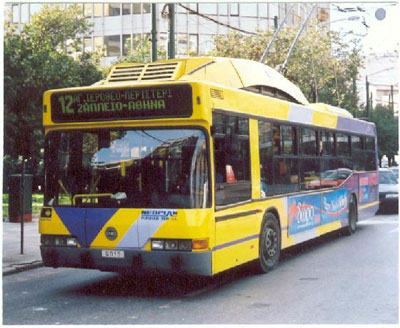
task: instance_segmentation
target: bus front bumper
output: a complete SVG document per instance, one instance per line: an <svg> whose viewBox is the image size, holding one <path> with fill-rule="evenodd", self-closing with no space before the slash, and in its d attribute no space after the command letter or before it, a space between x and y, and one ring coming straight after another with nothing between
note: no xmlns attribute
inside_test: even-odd
<svg viewBox="0 0 400 328"><path fill-rule="evenodd" d="M43 262L45 266L52 267L66 267L92 269L96 269L104 271L129 272L139 273L149 271L156 271L168 273L181 273L208 276L212 275L212 251L196 252L149 251L125 249L121 249L124 253L124 258L111 258L102 256L102 249L64 247L56 246L47 246L41 245L40 247Z"/></svg>

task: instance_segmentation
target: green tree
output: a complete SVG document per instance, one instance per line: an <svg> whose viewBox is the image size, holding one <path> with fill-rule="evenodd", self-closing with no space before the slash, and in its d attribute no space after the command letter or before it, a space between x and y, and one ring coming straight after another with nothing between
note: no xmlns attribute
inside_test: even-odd
<svg viewBox="0 0 400 328"><path fill-rule="evenodd" d="M339 33L331 31L316 21L309 23L307 28L299 39L289 60L286 69L286 77L294 83L298 85L310 102L323 102L342 107L354 112L357 107L357 94L354 83L359 69L362 65L362 58L360 54L360 46L356 41L344 42ZM266 31L258 30L257 36L241 34L237 32L216 36L214 40L215 45L211 55L218 56L250 59L259 61L269 41L273 35L273 31ZM283 63L299 28L286 27L281 30L273 44L265 63L274 68Z"/></svg>
<svg viewBox="0 0 400 328"><path fill-rule="evenodd" d="M24 25L21 31L16 31L10 23L6 23L4 41L4 153L9 161L15 161L19 156L23 155L31 157L32 170L35 172L39 165L40 157L40 150L43 146L43 135L40 128L42 113L42 102L43 92L49 89L89 85L103 78L93 55L85 53L79 53L81 46L79 36L89 34L90 25L82 16L80 8L76 5L72 5L65 9L59 5L45 5L42 11L32 16L29 24Z"/></svg>
<svg viewBox="0 0 400 328"><path fill-rule="evenodd" d="M382 158L385 154L387 156L389 163L390 167L394 161L394 156L398 154L399 147L398 134L399 125L398 121L398 117L395 116L391 108L388 106L377 105L370 114L370 120L375 123L377 132L378 144L378 152L379 162L381 166L381 162Z"/></svg>
<svg viewBox="0 0 400 328"><path fill-rule="evenodd" d="M132 47L129 46L128 55L119 57L116 63L147 63L151 62L152 58L151 53L152 49L152 45L150 37L144 36L144 37L137 35L132 41ZM166 51L164 46L158 45L157 56L158 60L166 59ZM127 46L131 44L131 40L129 37L127 40Z"/></svg>

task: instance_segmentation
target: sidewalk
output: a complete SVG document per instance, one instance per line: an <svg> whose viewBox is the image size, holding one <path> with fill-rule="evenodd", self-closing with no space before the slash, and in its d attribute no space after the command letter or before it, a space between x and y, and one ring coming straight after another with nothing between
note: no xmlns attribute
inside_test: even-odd
<svg viewBox="0 0 400 328"><path fill-rule="evenodd" d="M40 252L40 236L38 230L38 224L39 216L35 215L31 222L24 222L24 233L23 254L21 254L21 223L2 222L3 228L3 272L3 276L42 266L43 265Z"/></svg>

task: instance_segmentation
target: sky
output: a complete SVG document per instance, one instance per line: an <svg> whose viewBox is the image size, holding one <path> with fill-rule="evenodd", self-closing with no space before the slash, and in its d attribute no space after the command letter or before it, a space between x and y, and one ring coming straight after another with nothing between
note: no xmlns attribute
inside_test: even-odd
<svg viewBox="0 0 400 328"><path fill-rule="evenodd" d="M344 32L354 31L353 36L361 39L365 54L394 52L399 50L399 45L400 37L398 32L400 29L400 23L399 19L400 15L398 2L394 2L390 3L386 2L365 3L339 3L331 2L331 28L334 30L340 30ZM380 20L376 19L375 12L380 8L384 9L386 15L384 19ZM348 20L356 17L354 16L359 16L358 20ZM363 23L369 26L368 29Z"/></svg>

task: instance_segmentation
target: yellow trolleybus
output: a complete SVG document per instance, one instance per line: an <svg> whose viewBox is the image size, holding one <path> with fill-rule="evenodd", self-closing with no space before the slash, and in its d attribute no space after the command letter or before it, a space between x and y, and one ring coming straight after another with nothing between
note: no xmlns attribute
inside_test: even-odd
<svg viewBox="0 0 400 328"><path fill-rule="evenodd" d="M324 104L309 104L298 88L268 66L247 60L203 57L162 61L146 64L116 64L106 79L91 86L48 91L44 93L43 120L45 132L45 199L40 218L41 252L45 266L87 268L109 271L139 272L153 270L210 276L253 260L261 272L267 272L277 265L281 250L338 229L350 234L355 233L358 220L376 211L378 203L378 187L375 125L355 119L345 110Z"/></svg>

